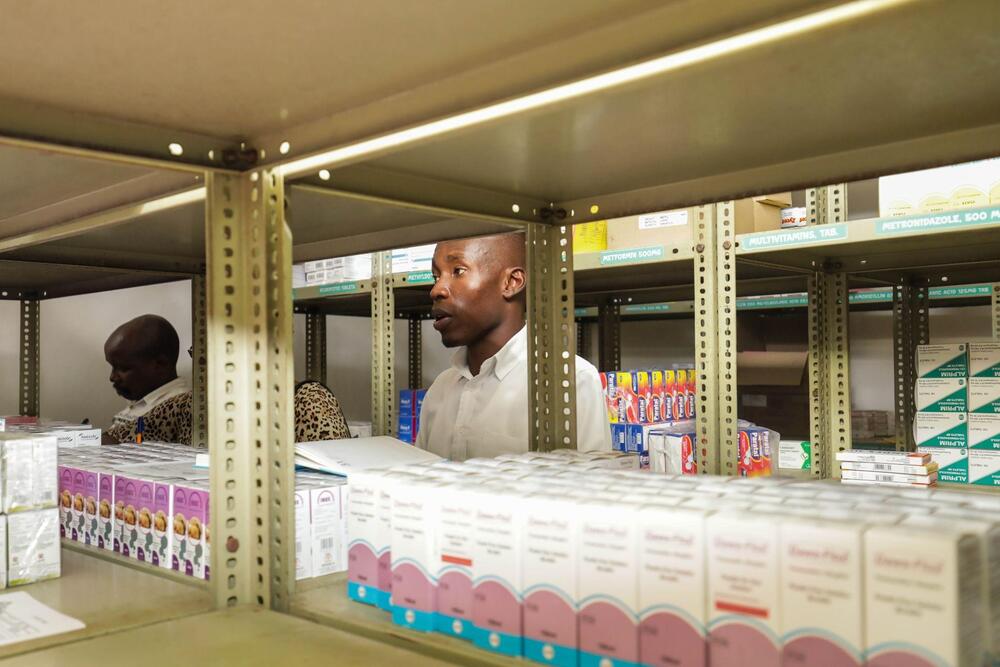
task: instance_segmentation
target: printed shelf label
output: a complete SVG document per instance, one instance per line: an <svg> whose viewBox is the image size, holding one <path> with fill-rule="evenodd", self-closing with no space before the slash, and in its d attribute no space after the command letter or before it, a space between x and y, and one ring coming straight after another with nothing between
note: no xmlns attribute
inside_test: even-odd
<svg viewBox="0 0 1000 667"><path fill-rule="evenodd" d="M848 239L848 227L846 222L832 225L822 225L785 231L748 234L740 240L741 245L744 250L759 250L804 245L819 244Z"/></svg>
<svg viewBox="0 0 1000 667"><path fill-rule="evenodd" d="M662 260L665 255L665 250L663 246L650 246L635 249L604 251L600 253L600 266L613 266Z"/></svg>
<svg viewBox="0 0 1000 667"><path fill-rule="evenodd" d="M896 219L879 220L876 224L876 235L910 234L935 230L978 226L983 225L1000 224L1000 205L981 208L927 215L909 216Z"/></svg>
<svg viewBox="0 0 1000 667"><path fill-rule="evenodd" d="M411 272L407 274L406 279L407 284L432 284L434 281L432 271L418 271L416 272Z"/></svg>
<svg viewBox="0 0 1000 667"><path fill-rule="evenodd" d="M320 286L318 291L320 295L336 294L356 291L360 288L356 282L344 282L342 283L338 283Z"/></svg>

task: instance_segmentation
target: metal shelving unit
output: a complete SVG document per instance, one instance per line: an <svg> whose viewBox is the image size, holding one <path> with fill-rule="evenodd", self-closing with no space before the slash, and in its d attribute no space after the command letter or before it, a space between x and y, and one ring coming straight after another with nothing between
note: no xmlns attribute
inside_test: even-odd
<svg viewBox="0 0 1000 667"><path fill-rule="evenodd" d="M358 664L395 659L421 662L401 646L459 661L457 654L424 646L385 624L365 632L359 622L349 629L379 642L312 625L269 610L303 612L310 590L297 594L291 573L291 262L413 245L515 227L529 229L532 287L529 323L536 367L530 399L536 447L572 443L574 400L555 390L565 369L555 360L573 349L574 283L582 305L617 309L590 291L587 258L576 275L568 224L697 205L692 248L639 268L599 268L611 290L655 278L649 301L693 300L698 346L700 437L706 472L726 472L735 421L735 320L737 296L807 291L814 325L816 433L825 453L843 445L847 289L860 278L893 286L900 312L921 310L919 279L937 271L942 251L954 282L989 282L990 258L1000 256L994 225L929 230L883 238L874 220L840 238L835 191L814 193L823 243L778 243L778 236L736 237L728 199L821 183L831 183L1000 154L1000 90L981 85L994 75L995 37L981 28L1000 11L996 3L888 0L817 4L800 0L660 6L581 0L572 9L535 3L509 3L478 23L469 6L445 13L402 8L395 22L353 23L311 4L195 13L184 3L164 8L155 27L121 6L70 8L56 16L26 5L6 25L0 53L19 63L0 88L0 167L15 191L31 194L22 210L0 206L0 295L24 301L29 333L38 299L193 277L196 309L204 276L204 395L194 417L211 448L214 545L209 602L218 610L23 656L62 662L88 655L125 661L152 645L179 660L250 657L265 661L293 648L301 655L327 655L330 644ZM406 298L382 263L369 293L343 294L366 309L376 300L376 369L392 356L391 320ZM24 406L37 407L37 337L21 343ZM133 574L170 587L184 585L90 558L108 572L93 575L96 590ZM110 50L89 48L87 25L132 25ZM379 429L390 423L393 377L383 374L373 384ZM288 25L310 27L324 38L300 39L292 50L275 38ZM180 71L161 54L202 53L205 66ZM61 609L75 576L46 583ZM346 53L369 68L315 67ZM126 629L125 619L87 627L84 637ZM905 320L900 350L920 339L920 324ZM387 40L412 57L403 67L379 49ZM340 609L309 611L312 619L335 625ZM253 47L234 62L229 38L234 35ZM123 615L138 602L134 594L109 599ZM877 100L880 112L859 122L848 109L869 108ZM39 34L61 34L57 43L34 38ZM224 105L204 93L225 90ZM1000 308L994 291L994 320L1000 330Z"/></svg>

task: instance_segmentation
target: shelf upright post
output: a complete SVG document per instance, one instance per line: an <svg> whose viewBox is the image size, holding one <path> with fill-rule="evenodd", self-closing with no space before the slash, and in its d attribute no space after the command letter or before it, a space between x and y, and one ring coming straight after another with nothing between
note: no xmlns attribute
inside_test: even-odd
<svg viewBox="0 0 1000 667"><path fill-rule="evenodd" d="M191 352L192 370L192 447L208 448L207 368L206 277L200 274L192 277L191 290L192 324L192 348Z"/></svg>
<svg viewBox="0 0 1000 667"><path fill-rule="evenodd" d="M829 403L827 418L828 433L823 454L828 477L840 478L840 467L836 462L836 453L852 448L851 404L849 366L849 295L847 275L840 270L825 274L825 304L826 308L825 335L828 390ZM812 459L815 465L817 457L813 454Z"/></svg>
<svg viewBox="0 0 1000 667"><path fill-rule="evenodd" d="M737 368L737 336L736 281L735 202L731 200L716 204L716 261L717 279L715 296L716 300L718 331L718 393L719 445L719 467L721 474L735 476L738 472L738 445Z"/></svg>
<svg viewBox="0 0 1000 667"><path fill-rule="evenodd" d="M20 303L19 399L19 414L27 416L39 416L40 401L40 302L36 297L24 295Z"/></svg>
<svg viewBox="0 0 1000 667"><path fill-rule="evenodd" d="M716 205L698 206L695 212L694 238L695 332L695 357L697 392L696 418L699 471L703 474L720 474L720 429L721 423L719 407L720 388L719 373L720 362L718 341L719 333L719 314L717 306L718 295Z"/></svg>
<svg viewBox="0 0 1000 667"><path fill-rule="evenodd" d="M599 371L614 371L621 370L620 306L620 299L614 297L598 306L598 327Z"/></svg>
<svg viewBox="0 0 1000 667"><path fill-rule="evenodd" d="M529 375L529 448L533 451L549 451L560 448L576 448L576 400L575 337L573 333L574 310L572 232L570 226L530 223L527 229L527 265L528 275L527 312Z"/></svg>
<svg viewBox="0 0 1000 667"><path fill-rule="evenodd" d="M993 340L1000 342L1000 283L994 283L992 287L991 303L992 325Z"/></svg>
<svg viewBox="0 0 1000 667"><path fill-rule="evenodd" d="M391 251L372 253L372 282L371 305L372 341L372 435L392 435L395 395L394 360L394 292L392 282L392 258Z"/></svg>
<svg viewBox="0 0 1000 667"><path fill-rule="evenodd" d="M291 253L292 237L284 217L284 183L279 169L258 168L240 174L208 173L206 177L207 314L209 426L212 530L211 581L217 607L250 605L285 611L294 586L294 454L292 389L293 385Z"/></svg>
<svg viewBox="0 0 1000 667"><path fill-rule="evenodd" d="M420 389L423 383L422 374L422 318L416 315L409 317L408 326L409 349L408 360L408 370L409 388L414 389Z"/></svg>
<svg viewBox="0 0 1000 667"><path fill-rule="evenodd" d="M325 314L316 312L307 312L305 316L306 329L305 334L305 345L306 379L312 381L317 381L327 385L327 333L326 329L327 319Z"/></svg>
<svg viewBox="0 0 1000 667"><path fill-rule="evenodd" d="M847 183L841 183L821 187L806 189L806 206L810 225L821 224L833 224L847 221Z"/></svg>
<svg viewBox="0 0 1000 667"><path fill-rule="evenodd" d="M825 315L827 311L826 298L826 280L822 272L817 271L808 277L808 356L810 419L810 474L815 479L824 479L829 477L829 459L826 452L828 448L827 437L829 420L828 411L829 403L827 373L827 355Z"/></svg>
<svg viewBox="0 0 1000 667"><path fill-rule="evenodd" d="M893 288L893 344L895 384L896 449L902 451L915 451L916 445L913 436L912 426L915 415L916 347L929 342L929 289L925 286L915 286L906 281L901 281Z"/></svg>

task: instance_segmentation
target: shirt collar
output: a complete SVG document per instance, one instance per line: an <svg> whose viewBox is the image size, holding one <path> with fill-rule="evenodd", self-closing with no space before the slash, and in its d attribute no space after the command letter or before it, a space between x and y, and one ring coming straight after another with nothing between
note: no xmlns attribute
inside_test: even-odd
<svg viewBox="0 0 1000 667"><path fill-rule="evenodd" d="M164 384L150 392L141 399L130 404L128 408L132 409L153 406L172 396L183 393L189 390L188 382L183 378L179 377L171 381Z"/></svg>
<svg viewBox="0 0 1000 667"><path fill-rule="evenodd" d="M491 372L500 380L504 379L510 372L520 364L526 363L527 357L526 338L527 340L526 326L525 325L493 356L486 360L480 370L480 374ZM452 357L452 366L463 377L470 380L474 377L468 365L468 349L464 346L456 350Z"/></svg>

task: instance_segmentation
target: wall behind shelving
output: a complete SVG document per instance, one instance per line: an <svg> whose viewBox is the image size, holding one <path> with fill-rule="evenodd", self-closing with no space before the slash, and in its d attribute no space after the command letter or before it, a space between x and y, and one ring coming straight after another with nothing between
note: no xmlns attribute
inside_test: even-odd
<svg viewBox="0 0 1000 667"><path fill-rule="evenodd" d="M106 425L125 402L112 391L107 379L109 370L103 356L103 341L117 325L144 312L156 312L170 319L178 329L182 352L178 367L181 375L190 378L190 361L184 352L190 344L190 286L184 282L46 301L42 303L42 415L59 419L90 418L95 424ZM851 346L852 401L855 408L893 410L891 315L887 310L851 313ZM328 378L349 419L366 420L370 419L370 319L332 316L328 321ZM632 368L691 364L693 353L693 322L689 319L622 323L623 367ZM0 415L17 412L18 376L18 301L0 301ZM988 306L962 308L938 308L931 311L932 342L987 339L991 336ZM451 351L444 348L429 321L423 322L423 385L428 387L436 375L450 364ZM395 331L397 344L396 367L397 388L407 383L407 322L398 320ZM295 316L296 379L304 376L304 317ZM589 324L590 350L584 356L596 363L597 356L596 325Z"/></svg>

